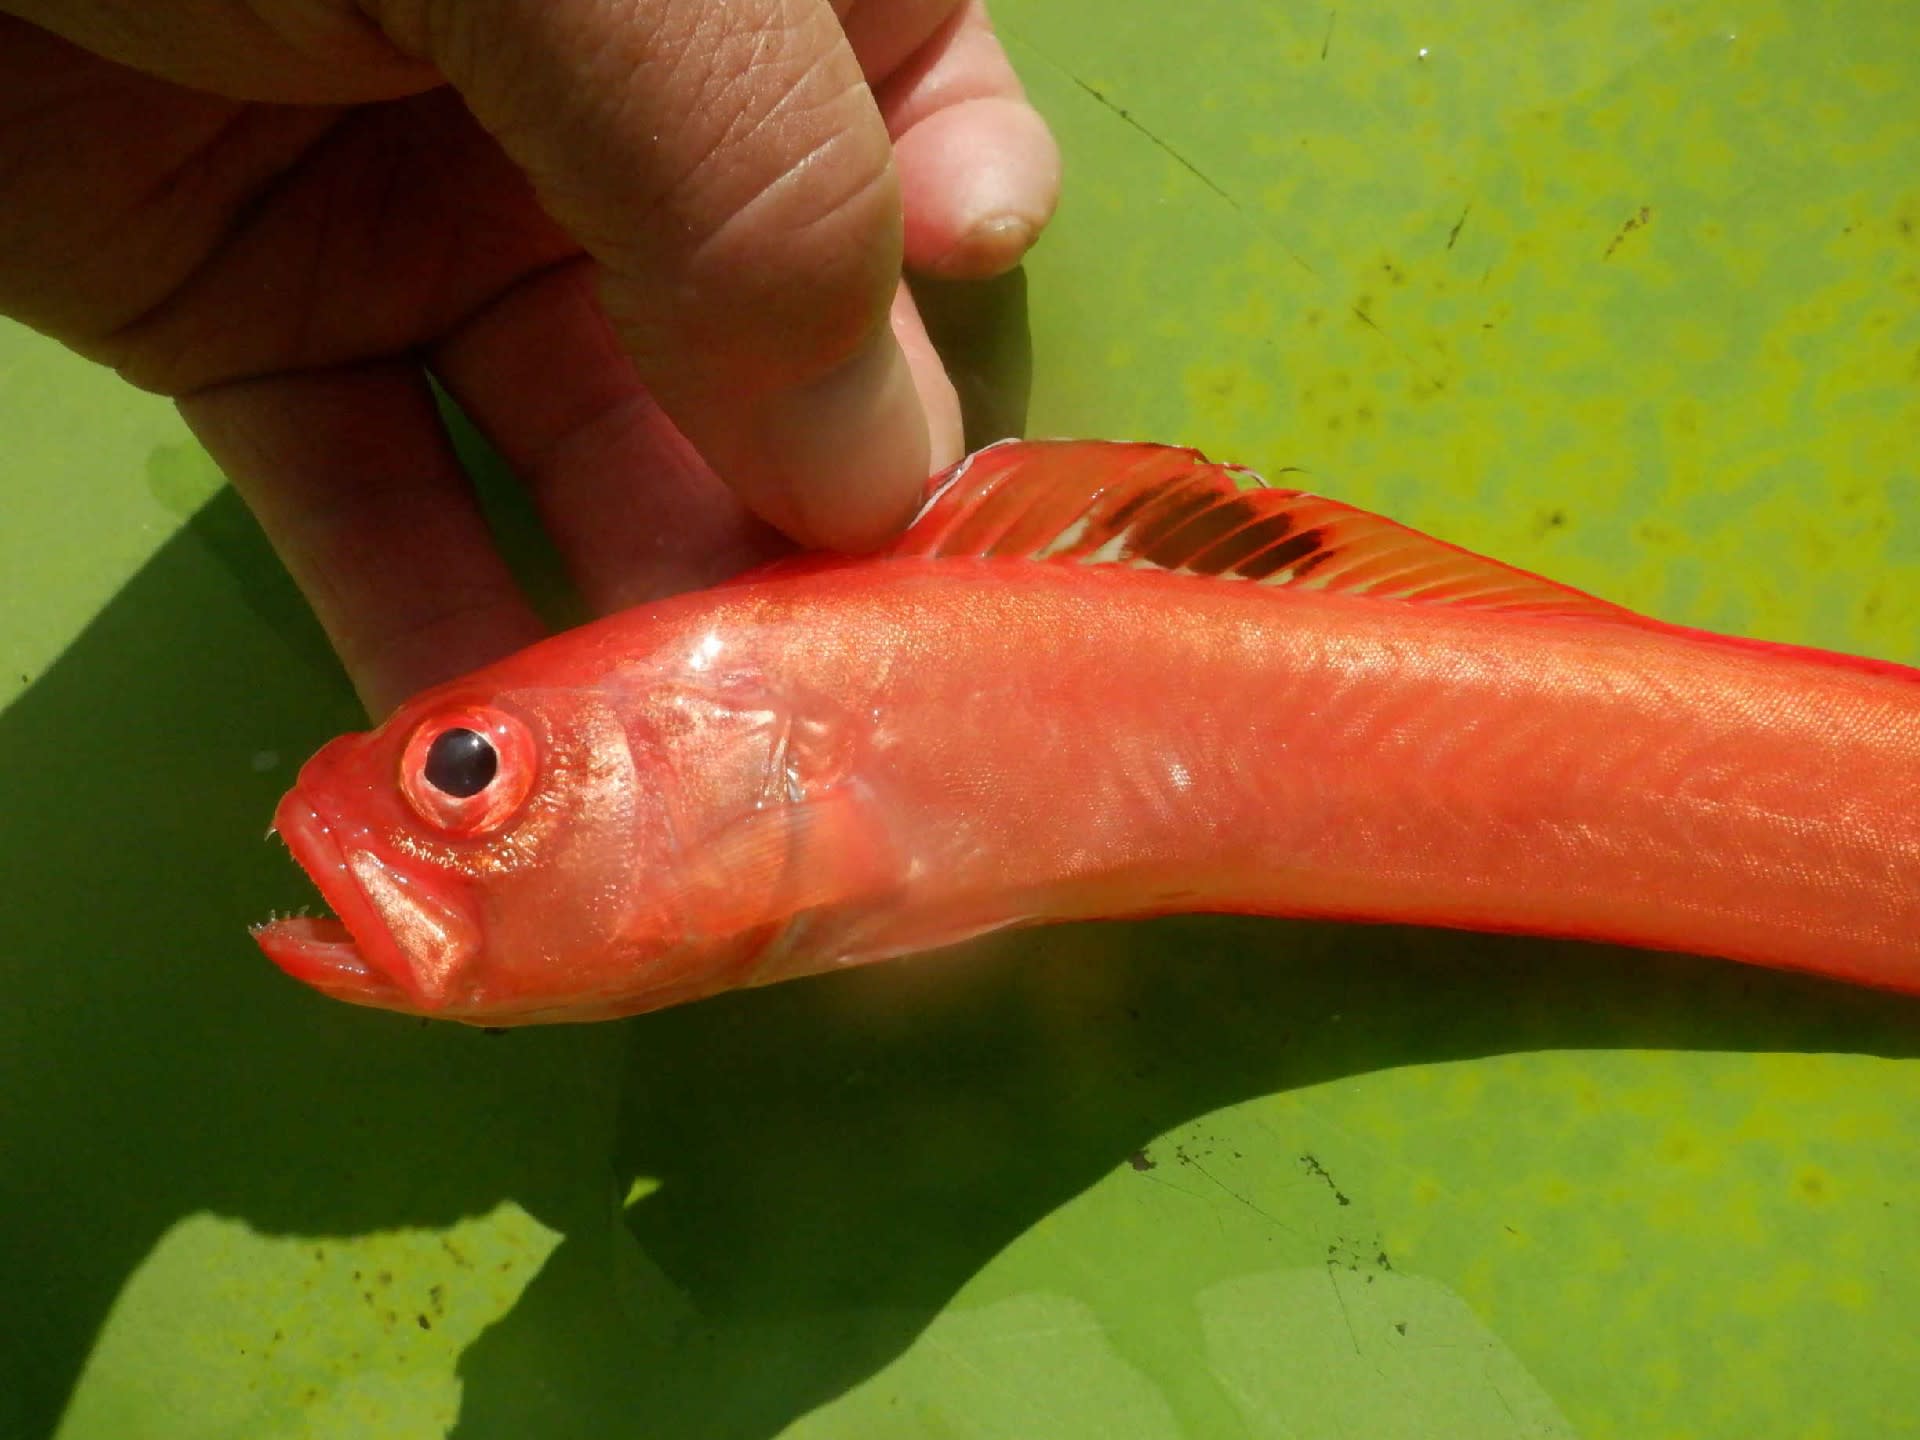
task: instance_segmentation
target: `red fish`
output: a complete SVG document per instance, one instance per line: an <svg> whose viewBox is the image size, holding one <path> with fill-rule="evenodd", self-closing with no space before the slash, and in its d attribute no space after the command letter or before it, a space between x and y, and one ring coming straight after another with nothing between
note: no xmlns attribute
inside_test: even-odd
<svg viewBox="0 0 1920 1440"><path fill-rule="evenodd" d="M786 560L718 588L634 609L560 636L414 699L374 732L335 739L304 768L274 822L339 919L278 919L255 932L273 961L330 996L364 1005L489 1025L599 1019L934 947L1009 925L1191 911L1327 917L1563 936L1712 955L1920 993L1920 670L1669 626L1322 497L1274 487L1182 448L1089 442L1005 442L939 476L918 522L884 555Z"/></svg>

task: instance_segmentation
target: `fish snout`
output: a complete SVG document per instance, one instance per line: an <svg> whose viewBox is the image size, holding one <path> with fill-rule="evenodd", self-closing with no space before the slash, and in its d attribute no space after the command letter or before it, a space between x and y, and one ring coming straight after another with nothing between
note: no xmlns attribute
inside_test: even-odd
<svg viewBox="0 0 1920 1440"><path fill-rule="evenodd" d="M274 827L334 913L334 917L277 919L254 929L255 938L269 958L291 975L333 997L378 1008L425 1014L443 1012L455 998L459 980L480 948L480 927L468 899L434 877L413 871L382 851L373 832L329 814L297 786L284 797L275 811Z"/></svg>

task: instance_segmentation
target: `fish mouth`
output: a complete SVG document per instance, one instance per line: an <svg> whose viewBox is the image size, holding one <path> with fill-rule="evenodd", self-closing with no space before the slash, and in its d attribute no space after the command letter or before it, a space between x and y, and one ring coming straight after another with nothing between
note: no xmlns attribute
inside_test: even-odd
<svg viewBox="0 0 1920 1440"><path fill-rule="evenodd" d="M367 967L347 926L335 917L292 917L266 922L252 928L252 933L264 953L287 974L332 998L385 1009L401 1008L405 997L399 987Z"/></svg>
<svg viewBox="0 0 1920 1440"><path fill-rule="evenodd" d="M447 923L459 918L444 901L404 893L419 890L363 846L348 844L341 830L295 789L284 796L275 812L273 826L335 916L275 918L251 930L265 955L287 974L336 1000L375 1008L430 1015L445 1006L448 972L471 946L443 946L442 963L428 966L424 977L393 934L393 925L369 893L368 878L375 881L392 911L398 894L402 919L438 918L438 932L468 929Z"/></svg>

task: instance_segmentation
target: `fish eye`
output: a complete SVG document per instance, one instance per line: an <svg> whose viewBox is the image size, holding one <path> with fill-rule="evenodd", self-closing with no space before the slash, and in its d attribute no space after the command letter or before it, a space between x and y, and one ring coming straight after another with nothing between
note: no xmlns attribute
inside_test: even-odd
<svg viewBox="0 0 1920 1440"><path fill-rule="evenodd" d="M417 815L438 830L457 839L474 836L498 829L514 817L533 788L537 767L537 750L527 727L513 715L490 707L471 707L429 718L414 729L402 755L399 778L401 791Z"/></svg>
<svg viewBox="0 0 1920 1440"><path fill-rule="evenodd" d="M462 726L443 730L429 745L423 765L423 776L428 784L448 795L463 799L478 795L494 779L498 769L498 754L491 741L482 733Z"/></svg>

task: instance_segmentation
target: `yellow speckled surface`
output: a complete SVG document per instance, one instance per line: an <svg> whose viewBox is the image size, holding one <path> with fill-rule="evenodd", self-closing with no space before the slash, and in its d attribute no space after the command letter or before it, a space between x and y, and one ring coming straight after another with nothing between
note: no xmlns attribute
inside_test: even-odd
<svg viewBox="0 0 1920 1440"><path fill-rule="evenodd" d="M588 1031L488 1036L329 1007L269 971L241 927L301 893L282 856L254 839L296 760L356 716L314 628L229 494L165 409L20 332L0 329L0 433L7 438L0 619L0 1157L0 1436L141 1437L1001 1437L1742 1440L1920 1435L1920 1003L1689 959L1485 937L1213 919L1062 930ZM1013 56L1064 140L1070 188L1058 224L1028 268L1032 431L1184 440L1256 465L1305 467L1314 486L1677 621L1920 662L1920 45L1901 5L1393 3L1368 7L1015 0L998 8ZM1003 315L990 346L1026 348Z"/></svg>

